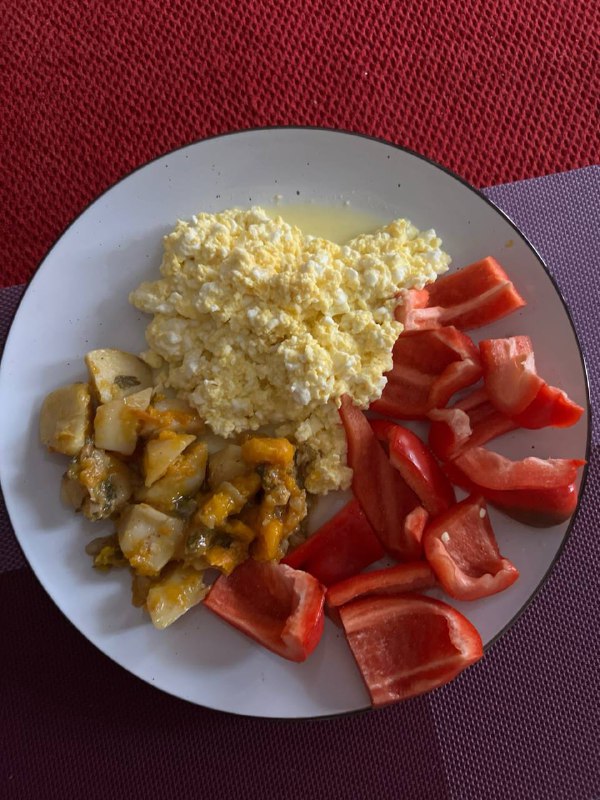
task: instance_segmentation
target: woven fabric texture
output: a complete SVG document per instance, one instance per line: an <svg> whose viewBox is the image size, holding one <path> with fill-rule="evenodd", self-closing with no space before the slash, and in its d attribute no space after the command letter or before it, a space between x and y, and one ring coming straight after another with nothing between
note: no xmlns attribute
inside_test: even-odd
<svg viewBox="0 0 600 800"><path fill-rule="evenodd" d="M98 193L136 166L181 144L226 131L264 125L322 125L374 134L414 149L450 167L479 187L597 163L600 153L597 101L600 90L598 51L599 3L580 0L293 0L105 0L0 0L0 93L3 113L0 133L0 233L3 245L0 286L25 282L58 234Z"/></svg>
<svg viewBox="0 0 600 800"><path fill-rule="evenodd" d="M9 643L11 657L0 660L0 797L18 800L110 799L174 796L182 799L202 797L263 799L392 800L592 800L600 795L600 625L600 537L600 445L596 426L586 493L567 546L543 588L516 624L491 648L484 659L448 686L428 696L375 712L316 722L282 722L238 718L199 708L162 694L128 674L95 649L59 614L26 565L0 508L0 594L4 616L3 641ZM600 169L587 169L490 189L487 195L514 218L543 254L569 304L585 351L596 412L600 377L600 339L593 306L600 290L597 268L600 258L598 237L588 233L597 230ZM0 290L0 328L5 329L22 289Z"/></svg>

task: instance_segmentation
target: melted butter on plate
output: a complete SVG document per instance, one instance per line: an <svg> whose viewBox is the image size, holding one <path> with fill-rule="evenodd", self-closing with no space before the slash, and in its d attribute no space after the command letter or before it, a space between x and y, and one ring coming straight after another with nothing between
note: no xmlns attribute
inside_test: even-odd
<svg viewBox="0 0 600 800"><path fill-rule="evenodd" d="M280 216L288 223L295 225L305 233L332 241L340 245L357 236L364 233L370 233L390 221L371 213L358 210L350 206L328 206L316 204L296 204L288 205L282 204L274 206L265 206L265 210L271 217Z"/></svg>

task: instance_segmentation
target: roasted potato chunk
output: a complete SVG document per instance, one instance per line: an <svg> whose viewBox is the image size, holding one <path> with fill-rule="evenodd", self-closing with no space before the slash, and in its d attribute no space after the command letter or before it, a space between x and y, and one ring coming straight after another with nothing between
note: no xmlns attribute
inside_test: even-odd
<svg viewBox="0 0 600 800"><path fill-rule="evenodd" d="M143 457L143 468L146 486L149 487L165 475L168 469L190 444L195 441L195 436L187 434L179 434L166 430L159 433L157 438L149 440L146 444Z"/></svg>
<svg viewBox="0 0 600 800"><path fill-rule="evenodd" d="M131 455L137 446L138 434L141 423L141 416L148 408L152 395L152 388L147 388L119 400L114 400L98 406L94 420L94 440L97 447L125 455Z"/></svg>
<svg viewBox="0 0 600 800"><path fill-rule="evenodd" d="M107 403L114 400L118 400L152 386L152 373L150 367L137 356L120 350L107 348L91 351L85 357L93 387L101 403Z"/></svg>
<svg viewBox="0 0 600 800"><path fill-rule="evenodd" d="M213 491L217 489L220 484L227 482L250 471L251 469L242 457L242 448L237 445L231 444L214 453L209 456L208 467L208 482L209 486Z"/></svg>
<svg viewBox="0 0 600 800"><path fill-rule="evenodd" d="M111 517L122 510L133 493L136 478L129 468L115 457L95 448L92 444L88 443L82 449L78 456L72 460L71 464L63 477L61 488L61 497L66 504L70 505L92 521Z"/></svg>
<svg viewBox="0 0 600 800"><path fill-rule="evenodd" d="M202 442L197 442L190 445L185 452L176 459L168 468L165 475L148 488L143 486L138 489L135 494L136 500L148 503L162 511L168 513L180 511L182 502L194 496L201 488L205 478L208 453L206 445Z"/></svg>
<svg viewBox="0 0 600 800"><path fill-rule="evenodd" d="M189 566L175 565L167 574L151 586L147 594L146 607L150 615L152 622L156 628L163 629L174 622L192 607L198 604L208 592L208 587L204 583L202 573Z"/></svg>
<svg viewBox="0 0 600 800"><path fill-rule="evenodd" d="M42 406L40 416L40 438L43 444L53 451L69 456L76 456L84 445L90 429L91 401L89 386L84 383L73 383L51 392L45 399Z"/></svg>
<svg viewBox="0 0 600 800"><path fill-rule="evenodd" d="M141 575L152 576L158 575L163 567L172 559L177 549L183 542L184 524L182 520L167 515L143 503L130 506L124 513L118 522L117 529L121 549L134 571Z"/></svg>
<svg viewBox="0 0 600 800"><path fill-rule="evenodd" d="M142 417L143 421L140 435L144 437L156 436L161 431L167 430L179 433L198 435L204 431L205 425L196 411L186 401L176 398L166 398L154 401Z"/></svg>

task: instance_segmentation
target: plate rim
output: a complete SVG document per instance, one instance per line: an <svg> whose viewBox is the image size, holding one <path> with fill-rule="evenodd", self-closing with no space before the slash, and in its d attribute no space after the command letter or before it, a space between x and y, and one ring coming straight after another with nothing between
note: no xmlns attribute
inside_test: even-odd
<svg viewBox="0 0 600 800"><path fill-rule="evenodd" d="M542 267L562 305L575 339L584 377L585 400L587 415L585 463L582 473L577 505L560 544L550 564L532 593L506 624L484 646L484 655L515 625L537 597L547 582L571 536L580 511L588 479L592 440L592 411L589 374L586 359L570 309L557 282L540 253L527 236L503 209L499 207L479 189L448 167L419 152L381 137L347 129L324 126L296 125L272 125L236 129L198 138L156 155L133 168L114 181L88 202L68 223L57 236L37 264L25 284L12 316L4 344L0 353L0 384L2 379L5 352L9 344L22 303L33 281L55 248L70 228L76 224L86 211L106 194L133 175L153 163L187 148L218 139L268 131L312 131L361 138L402 151L442 171L472 192L501 216L522 239ZM103 650L72 622L51 595L44 582L30 564L23 548L10 511L8 497L2 488L2 471L0 463L0 488L4 497L6 510L14 535L31 571L55 607L70 625L104 656L138 680L159 691L195 706L242 718L263 719L274 722L285 723L334 719L368 713L377 710L371 706L328 714L307 716L271 717L261 717L241 712L214 708L180 696L156 685L128 669Z"/></svg>

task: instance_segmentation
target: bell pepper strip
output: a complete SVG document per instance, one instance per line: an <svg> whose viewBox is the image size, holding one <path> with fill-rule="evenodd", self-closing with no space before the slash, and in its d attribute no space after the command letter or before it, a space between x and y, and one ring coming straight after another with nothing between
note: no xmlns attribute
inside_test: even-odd
<svg viewBox="0 0 600 800"><path fill-rule="evenodd" d="M425 331L402 335L397 340L393 349L393 368L386 376L388 381L381 397L371 405L371 409L387 416L406 419L424 419L431 408L444 406L455 392L476 382L482 376L478 349L468 337L453 327L446 327L438 330Z"/></svg>
<svg viewBox="0 0 600 800"><path fill-rule="evenodd" d="M321 638L324 626L324 588L313 576L285 565L272 562L259 562L249 558L239 566L228 576L221 575L213 585L204 601L204 605L218 616L263 646L286 659L297 662L304 661L313 651Z"/></svg>
<svg viewBox="0 0 600 800"><path fill-rule="evenodd" d="M352 500L330 520L322 526L308 539L285 556L281 562L295 569L301 569L311 574L324 585L328 586L355 575L371 564L383 558L384 551L380 543L357 500Z"/></svg>
<svg viewBox="0 0 600 800"><path fill-rule="evenodd" d="M453 483L469 492L481 494L490 503L508 516L527 525L540 528L549 527L560 524L570 518L577 508L578 492L574 483L555 489L529 490L495 490L483 488L468 478L452 461L443 467Z"/></svg>
<svg viewBox="0 0 600 800"><path fill-rule="evenodd" d="M435 409L429 412L428 416L431 422L428 438L428 444L437 457L443 460L449 460L456 457L467 448L480 446L519 427L517 422L496 409L487 399L487 392L483 389L477 389L451 407L443 409Z"/></svg>
<svg viewBox="0 0 600 800"><path fill-rule="evenodd" d="M402 594L395 596L367 597L350 602L340 607L339 612L347 639L370 695L373 706L382 706L422 694L450 681L465 668L479 660L483 654L481 637L473 625L455 609L443 602L419 594Z"/></svg>
<svg viewBox="0 0 600 800"><path fill-rule="evenodd" d="M497 409L510 416L524 411L534 399L544 383L536 371L534 353L531 341L528 336L516 336L504 339L489 339L481 341L479 346L482 360L484 383L490 400Z"/></svg>
<svg viewBox="0 0 600 800"><path fill-rule="evenodd" d="M526 336L517 336L504 339L488 339L480 342L480 348L485 387L491 402L500 411L513 418L518 425L525 428L536 429L548 426L568 427L576 423L583 413L584 409L572 401L562 390L548 385L537 373L533 348L530 338Z"/></svg>
<svg viewBox="0 0 600 800"><path fill-rule="evenodd" d="M409 544L409 549L414 553L418 553L422 556L422 537L429 517L428 513L423 506L417 505L414 509L407 514L404 523L404 530L405 536Z"/></svg>
<svg viewBox="0 0 600 800"><path fill-rule="evenodd" d="M576 510L578 494L574 477L578 469L584 462L576 460L549 460L545 463L540 459L526 459L521 462L513 462L497 454L485 455L478 460L478 451L489 452L477 447L473 453L469 449L455 460L444 465L444 470L452 482L471 493L481 494L492 504L511 517L534 527L546 527L559 524L569 518ZM485 472L496 468L495 479ZM538 464L530 462L542 462L543 467Z"/></svg>
<svg viewBox="0 0 600 800"><path fill-rule="evenodd" d="M435 516L445 511L456 502L454 489L430 450L419 437L406 428L384 420L372 420L371 425L378 439L387 445L390 462L400 473L407 484L418 497L426 511L431 515Z"/></svg>
<svg viewBox="0 0 600 800"><path fill-rule="evenodd" d="M426 557L440 584L451 597L461 600L474 600L503 591L517 580L519 573L514 565L500 554L484 499L480 496L470 496L430 522L424 533L424 548Z"/></svg>
<svg viewBox="0 0 600 800"><path fill-rule="evenodd" d="M444 409L434 409L429 412L428 416L431 422L428 435L428 444L433 453L442 461L449 461L460 452L465 445L467 446L472 434L472 429L467 412L457 408L446 408Z"/></svg>
<svg viewBox="0 0 600 800"><path fill-rule="evenodd" d="M468 412L480 406L484 403L489 401L489 397L486 388L482 386L481 387L474 389L466 395L460 398L453 406L454 407Z"/></svg>
<svg viewBox="0 0 600 800"><path fill-rule="evenodd" d="M454 459L454 465L473 482L485 489L500 490L543 490L560 488L575 482L579 468L587 462L579 459L544 459L530 457L517 461L511 460L497 453L482 447L471 447Z"/></svg>
<svg viewBox="0 0 600 800"><path fill-rule="evenodd" d="M582 416L584 409L569 398L564 391L544 383L532 401L525 410L512 416L516 423L521 427L529 429L537 429L550 426L555 427L569 427L575 424Z"/></svg>
<svg viewBox="0 0 600 800"><path fill-rule="evenodd" d="M519 294L499 263L493 257L487 257L458 271L439 278L424 290L428 295L426 304L421 290L409 290L402 293L396 311L396 318L403 323L406 331L430 329L453 325L462 330L467 330L484 326L502 318L525 305L525 301Z"/></svg>
<svg viewBox="0 0 600 800"><path fill-rule="evenodd" d="M429 294L426 288L422 289L403 289L398 294L398 303L395 310L395 317L403 326L405 332L409 332L417 330L432 329L440 327L438 320L440 311L437 309L430 310L429 314L424 311L427 307L429 302Z"/></svg>
<svg viewBox="0 0 600 800"><path fill-rule="evenodd" d="M405 482L399 472L393 468L383 448L378 441L368 421L361 410L345 395L341 400L340 416L346 432L348 452L348 464L353 470L352 490L386 553L396 560L409 561L420 559L422 552L422 535L427 516L424 511L411 514L419 507L418 498Z"/></svg>
<svg viewBox="0 0 600 800"><path fill-rule="evenodd" d="M435 575L427 561L423 560L401 564L386 568L363 573L339 582L329 587L326 594L326 603L329 608L341 606L360 597L423 591L436 585Z"/></svg>
<svg viewBox="0 0 600 800"><path fill-rule="evenodd" d="M466 359L464 360L450 364L433 384L430 391L428 400L430 408L441 408L445 407L452 396L458 391L472 385L478 381L481 376L481 366L479 360Z"/></svg>

